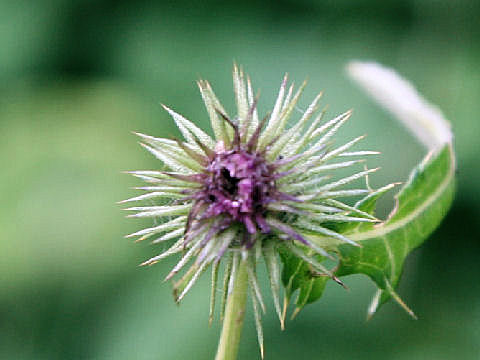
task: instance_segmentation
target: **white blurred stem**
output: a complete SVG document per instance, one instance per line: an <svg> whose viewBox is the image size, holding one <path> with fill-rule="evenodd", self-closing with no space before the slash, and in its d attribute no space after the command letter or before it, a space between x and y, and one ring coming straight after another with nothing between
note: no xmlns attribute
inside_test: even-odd
<svg viewBox="0 0 480 360"><path fill-rule="evenodd" d="M441 149L446 143L451 143L453 138L449 123L438 108L426 101L408 81L403 78L393 70L374 62L368 62L352 61L347 66L347 71L351 78L357 82L371 97L403 123L424 146L429 150L435 151Z"/></svg>

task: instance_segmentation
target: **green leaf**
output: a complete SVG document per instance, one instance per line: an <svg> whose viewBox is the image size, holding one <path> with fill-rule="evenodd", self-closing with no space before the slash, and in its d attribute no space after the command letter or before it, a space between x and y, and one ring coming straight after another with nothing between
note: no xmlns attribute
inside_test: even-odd
<svg viewBox="0 0 480 360"><path fill-rule="evenodd" d="M431 152L412 172L408 181L396 196L396 206L386 221L379 224L364 223L345 226L341 233L362 246L360 247L338 242L335 247L339 257L339 265L334 275L340 277L353 274L364 274L371 278L379 288L369 309L369 315L373 314L381 305L391 298L396 301L413 316L413 312L406 306L394 290L399 281L406 256L414 249L421 245L440 223L450 207L454 193L454 177L455 165L453 151L451 145L447 145L435 155ZM286 288L286 296L289 300L298 288L300 292L296 302L297 310L321 297L327 277L318 278L310 271L306 263L294 255L281 253L281 257L284 264L282 280ZM356 204L358 209L373 214L377 199L393 186L387 186L369 195ZM323 235L313 235L320 241L327 241Z"/></svg>
<svg viewBox="0 0 480 360"><path fill-rule="evenodd" d="M329 278L328 276L320 275L308 264L284 247L279 247L279 253L284 266L282 270L282 281L285 287L285 298L283 318L285 317L286 306L287 306L296 290L299 289L299 293L295 302L296 309L292 317L294 317L304 306L317 300L322 296L326 283ZM325 259L325 258L319 255L314 256L319 262Z"/></svg>
<svg viewBox="0 0 480 360"><path fill-rule="evenodd" d="M369 276L380 289L375 296L369 311L370 315L377 311L378 307L392 297L413 315L413 314L400 299L394 290L399 281L406 256L414 249L421 245L440 223L446 214L452 202L454 193L454 155L451 145L447 145L434 157L431 152L412 172L408 181L396 197L397 203L395 208L387 220L379 225L361 225L364 228L345 234L361 244L361 248L343 245L338 246L340 262L336 275L341 276L360 273Z"/></svg>

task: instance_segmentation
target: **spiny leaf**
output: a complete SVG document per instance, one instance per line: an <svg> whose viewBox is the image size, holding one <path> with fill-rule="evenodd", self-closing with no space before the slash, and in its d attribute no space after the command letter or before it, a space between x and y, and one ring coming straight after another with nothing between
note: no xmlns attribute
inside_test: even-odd
<svg viewBox="0 0 480 360"><path fill-rule="evenodd" d="M341 245L338 248L340 255L340 265L336 275L341 276L359 273L367 275L377 284L381 292L378 302L369 310L372 314L391 297L396 298L394 290L400 278L404 261L406 257L412 250L421 245L439 224L445 215L452 202L454 193L454 164L453 151L450 145L446 145L439 154L433 157L429 155L412 173L408 182L402 189L398 195L396 208L385 222L377 226L366 227L361 230L351 234L346 233L351 239L360 243L363 248L357 248Z"/></svg>
<svg viewBox="0 0 480 360"><path fill-rule="evenodd" d="M301 309L307 304L311 303L317 300L322 296L325 285L329 278L328 276L324 276L319 274L306 262L286 248L280 246L279 251L280 257L284 266L282 272L282 281L285 287L285 291L283 322L286 315L285 312L288 305L293 295L298 288L300 291L295 303L296 309ZM316 259L320 262L325 258L319 255L314 255Z"/></svg>
<svg viewBox="0 0 480 360"><path fill-rule="evenodd" d="M454 155L451 145L446 145L437 155L430 153L421 164L414 169L409 180L403 187L397 196L397 205L386 221L380 224L364 223L349 225L335 230L362 246L358 247L343 243L339 240L317 234L309 234L318 243L328 244L338 251L339 265L335 275L339 277L354 274L364 274L371 278L379 288L369 309L370 316L384 303L392 298L414 317L413 313L403 302L394 290L399 281L406 256L425 241L442 220L451 204L454 192ZM300 294L297 300L297 308L301 309L305 305L321 297L323 282L329 279L317 278L308 270L308 264L296 256L281 254L284 265L282 280L285 286L288 300L296 289L300 289ZM393 186L389 185L369 195L357 203L358 209L373 215L378 198Z"/></svg>

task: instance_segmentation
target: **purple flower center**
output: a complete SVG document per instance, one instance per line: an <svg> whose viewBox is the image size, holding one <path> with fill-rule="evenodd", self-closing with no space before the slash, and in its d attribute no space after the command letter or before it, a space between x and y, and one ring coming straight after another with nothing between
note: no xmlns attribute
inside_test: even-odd
<svg viewBox="0 0 480 360"><path fill-rule="evenodd" d="M206 180L204 189L200 191L202 200L207 206L204 216L208 218L225 215L228 222L235 221L243 223L250 234L256 233L258 226L262 232L269 232L269 228L264 219L266 205L273 200L272 196L275 192L275 182L273 174L274 168L265 161L264 157L257 153L251 153L241 148L231 150L217 153L206 169L208 176Z"/></svg>

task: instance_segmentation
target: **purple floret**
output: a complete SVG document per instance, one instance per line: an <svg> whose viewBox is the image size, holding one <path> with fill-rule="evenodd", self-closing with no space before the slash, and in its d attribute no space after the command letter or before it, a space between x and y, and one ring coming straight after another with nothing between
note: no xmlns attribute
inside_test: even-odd
<svg viewBox="0 0 480 360"><path fill-rule="evenodd" d="M224 215L226 221L230 222L234 221L243 223L248 233L252 234L256 233L258 227L264 232L270 231L264 220L265 207L268 203L274 201L275 189L275 181L273 175L273 167L267 163L261 154L248 152L241 147L217 153L206 169L208 176L205 181L205 186L197 195L197 199L208 205L202 217L209 218Z"/></svg>

